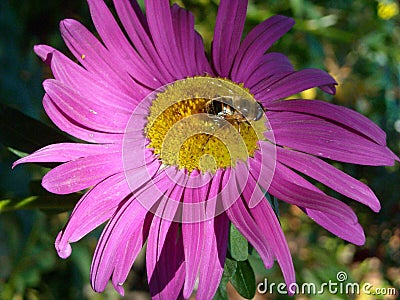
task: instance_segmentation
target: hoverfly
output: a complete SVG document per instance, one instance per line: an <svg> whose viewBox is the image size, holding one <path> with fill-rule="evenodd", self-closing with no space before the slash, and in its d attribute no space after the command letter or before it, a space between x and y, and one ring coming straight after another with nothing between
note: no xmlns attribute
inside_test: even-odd
<svg viewBox="0 0 400 300"><path fill-rule="evenodd" d="M260 120L263 115L264 111L262 107L258 102L249 100L245 98L232 96L218 96L214 98L209 100L205 105L204 112L210 115L210 116L217 124L219 120L225 120L232 124L236 124L238 126L238 130L240 133L240 124L245 123L249 124L249 121L256 121Z"/></svg>
<svg viewBox="0 0 400 300"><path fill-rule="evenodd" d="M208 118L212 121L212 126L215 126L217 131L227 125L226 121L233 125L236 125L240 135L240 125L245 124L250 125L250 121L257 121L261 119L264 113L262 105L255 101L249 100L248 99L236 96L217 96L209 100L204 107L204 113L208 114ZM212 135L211 134L203 146L203 150L211 138Z"/></svg>

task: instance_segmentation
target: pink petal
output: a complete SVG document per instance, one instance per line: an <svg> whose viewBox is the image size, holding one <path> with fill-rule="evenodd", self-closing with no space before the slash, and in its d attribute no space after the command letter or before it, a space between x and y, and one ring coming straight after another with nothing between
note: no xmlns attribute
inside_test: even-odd
<svg viewBox="0 0 400 300"><path fill-rule="evenodd" d="M271 249L278 262L281 267L285 280L287 286L295 282L295 274L292 260L290 252L285 238L279 222L274 212L257 183L257 177L250 176L247 180L247 184L243 191L243 199L249 204L251 198L255 197L262 200L257 202L258 204L254 207L250 208L250 214L254 219L257 224L262 236L265 238L266 242ZM247 172L247 168L244 163L238 163L236 167L237 180L241 181L245 178L241 175Z"/></svg>
<svg viewBox="0 0 400 300"><path fill-rule="evenodd" d="M203 202L204 208L199 209L197 205L191 205L194 204L200 204L205 198L206 194L201 195L198 188L186 188L183 198L182 225L182 231L185 262L185 272L186 274L183 292L184 298L189 298L192 293L198 273L200 265L200 261L202 256L202 252L204 236L204 222L194 221L197 220L205 220L205 205ZM199 174L193 171L190 177L198 183L200 183Z"/></svg>
<svg viewBox="0 0 400 300"><path fill-rule="evenodd" d="M108 83L100 77L86 70L68 58L63 54L53 48L43 45L36 45L34 48L35 52L44 60L48 63L55 78L70 87L84 97L86 102L95 107L100 106L122 113L125 113L130 115L135 105L140 99L135 99L130 95L124 93L116 89L110 90Z"/></svg>
<svg viewBox="0 0 400 300"><path fill-rule="evenodd" d="M47 146L38 150L31 154L18 160L13 164L13 168L17 165L22 163L45 162L65 162L88 156L106 153L110 151L115 151L116 149L120 149L121 145L114 145L112 144L106 145L86 144L78 143L61 143Z"/></svg>
<svg viewBox="0 0 400 300"><path fill-rule="evenodd" d="M138 52L149 65L154 64L154 68L159 71L159 75L162 80L162 84L166 84L175 80L174 78L159 56L150 36L147 22L137 2L128 0L113 0L114 4L119 17L128 35Z"/></svg>
<svg viewBox="0 0 400 300"><path fill-rule="evenodd" d="M268 192L273 195L279 199L294 205L321 211L337 217L350 224L354 224L357 222L357 218L354 212L345 204L334 198L324 194L315 187L310 184L312 188L304 184L305 180L290 169L279 163L278 162L275 169L274 178L268 190ZM263 187L265 180L261 175L259 181L260 186ZM254 169L261 167L254 160L252 163Z"/></svg>
<svg viewBox="0 0 400 300"><path fill-rule="evenodd" d="M143 225L145 217L148 212L135 198L128 198L122 206L120 206L103 231L96 248L91 267L91 283L94 290L98 292L103 292L114 270L120 268L119 264L121 263L120 258L124 258L126 249L131 239L141 239L142 237L133 235L142 233L140 229ZM121 287L118 292L123 293L123 289ZM132 266L124 266L129 268Z"/></svg>
<svg viewBox="0 0 400 300"><path fill-rule="evenodd" d="M148 90L134 82L127 72L124 71L124 66L117 58L112 56L110 53L83 25L76 21L71 19L61 21L60 28L63 39L70 50L78 60L87 70L96 74L108 82L109 85L130 95L135 98L142 98L148 94Z"/></svg>
<svg viewBox="0 0 400 300"><path fill-rule="evenodd" d="M312 209L305 209L308 216L320 225L340 238L350 242L357 245L363 245L365 242L365 237L363 229L359 223L353 224L349 224L343 221L338 218L324 213L320 211L310 210Z"/></svg>
<svg viewBox="0 0 400 300"><path fill-rule="evenodd" d="M76 205L65 228L58 235L55 246L60 257L67 258L71 253L71 247L68 243L76 242L88 233L109 219L117 209L119 205L131 192L125 180L125 176L123 173L119 173L108 178L98 184L85 194Z"/></svg>
<svg viewBox="0 0 400 300"><path fill-rule="evenodd" d="M64 84L58 81L49 78L48 80L44 81L43 85L46 92L64 114L71 119L82 126L94 129L94 130L112 133L123 133L130 116L129 114L118 113L118 112L99 105L91 106L89 102L86 99Z"/></svg>
<svg viewBox="0 0 400 300"><path fill-rule="evenodd" d="M154 44L162 61L172 73L175 79L182 79L186 77L183 59L179 53L178 46L174 32L170 5L168 0L145 0L145 4L148 24Z"/></svg>
<svg viewBox="0 0 400 300"><path fill-rule="evenodd" d="M317 100L292 100L288 101L278 101L271 103L267 106L267 110L278 111L286 111L302 113L321 117L322 118L337 123L343 127L347 127L354 131L358 132L360 135L364 135L377 143L384 146L386 145L386 133L374 123L366 117L359 113L348 108Z"/></svg>
<svg viewBox="0 0 400 300"><path fill-rule="evenodd" d="M147 239L153 215L150 213L148 213L145 219L132 234L127 240L127 243L123 255L117 257L117 259L113 273L112 277L112 281L115 289L123 296L124 292L122 285L126 280L128 276L134 262L141 249L142 249Z"/></svg>
<svg viewBox="0 0 400 300"><path fill-rule="evenodd" d="M179 53L179 55L183 61L183 67L184 67L186 76L192 76L197 75L197 69L195 55L195 39L194 18L192 14L188 11L180 7L176 4L174 4L171 9L173 25L174 32L176 39L177 46Z"/></svg>
<svg viewBox="0 0 400 300"><path fill-rule="evenodd" d="M95 185L104 179L110 176L123 171L121 153L119 152L109 153L94 155L77 159L63 164L51 170L43 177L42 182L43 187L49 191L58 194L66 194L76 192Z"/></svg>
<svg viewBox="0 0 400 300"><path fill-rule="evenodd" d="M377 144L348 128L315 116L291 112L277 112L267 111L267 117L271 125L275 138L277 144L315 155L339 161L367 165L391 165L394 163L393 154L390 150L383 146Z"/></svg>
<svg viewBox="0 0 400 300"><path fill-rule="evenodd" d="M150 290L152 299L177 299L181 291L185 277L183 246L182 235L178 233L179 228L179 224L155 216L151 225L148 240L146 258L147 271Z"/></svg>
<svg viewBox="0 0 400 300"><path fill-rule="evenodd" d="M221 200L221 190L224 170L219 169L211 177L206 174L202 174L201 177L204 181L211 183L206 188L199 191L205 193L207 200L205 210L205 218L203 224L204 228L203 247L201 254L201 259L199 273L199 281L195 299L211 299L214 295L219 285L224 269L224 265L226 256L229 231L229 220L224 212Z"/></svg>
<svg viewBox="0 0 400 300"><path fill-rule="evenodd" d="M204 44L201 35L196 32L195 35L195 58L197 66L197 74L202 75L207 75L211 76L215 74L214 73L207 58L204 47Z"/></svg>
<svg viewBox="0 0 400 300"><path fill-rule="evenodd" d="M295 273L290 251L278 219L275 214L268 201L264 197L264 200L260 202L254 207L250 209L250 213L258 224L261 232L266 240L281 268L287 287L296 282L295 277ZM260 189L256 185L254 189Z"/></svg>
<svg viewBox="0 0 400 300"><path fill-rule="evenodd" d="M251 88L252 91L255 95L256 99L266 106L270 103L275 100L283 99L287 97L311 88L316 87L330 86L331 95L335 93L334 85L338 83L327 73L319 69L304 69L299 71L288 73L284 75L278 75L262 81Z"/></svg>
<svg viewBox="0 0 400 300"><path fill-rule="evenodd" d="M232 77L239 82L244 82L246 77L253 73L261 58L268 49L280 38L288 31L291 29L294 24L294 20L280 15L276 15L266 20L252 29L241 44L237 54L235 60L232 72Z"/></svg>
<svg viewBox="0 0 400 300"><path fill-rule="evenodd" d="M272 52L274 53L268 53L262 56L252 69L249 70L248 74L240 74L241 78L234 81L240 82L244 82L244 85L250 89L255 86L262 81L271 77L290 73L294 71L293 65L290 62L288 58L284 55L280 53Z"/></svg>
<svg viewBox="0 0 400 300"><path fill-rule="evenodd" d="M123 134L117 134L100 132L86 128L65 116L58 106L53 102L51 98L46 94L43 99L43 106L46 112L46 113L56 126L63 131L77 138L88 142L99 143L122 143Z"/></svg>
<svg viewBox="0 0 400 300"><path fill-rule="evenodd" d="M95 0L88 0L88 2L92 18L97 31L100 35L102 40L110 53L113 56L121 62L124 68L134 79L136 81L152 89L156 89L163 85L158 78L158 72L152 64L148 64L143 60L129 43L122 31L109 10L103 1Z"/></svg>
<svg viewBox="0 0 400 300"><path fill-rule="evenodd" d="M271 268L274 262L274 257L271 249L264 238L260 229L252 217L242 201L242 199L238 199L232 203L232 199L231 196L236 196L235 185L234 180L231 186L226 187L227 194L222 196L220 200L227 208L226 213L229 219L235 226L246 238L256 249L260 255L263 261L266 268ZM230 173L229 168L225 172L224 177Z"/></svg>
<svg viewBox="0 0 400 300"><path fill-rule="evenodd" d="M224 265L227 251L227 246L229 235L229 220L225 214L223 213L209 220L204 223L204 237L199 274L199 282L196 294L196 299L210 299L214 296L222 277L224 269Z"/></svg>
<svg viewBox="0 0 400 300"><path fill-rule="evenodd" d="M278 160L282 163L307 175L315 179L342 194L348 197L358 201L370 207L373 211L378 212L380 209L380 204L375 195L369 187L363 183L357 180L320 159L303 153L278 147Z"/></svg>
<svg viewBox="0 0 400 300"><path fill-rule="evenodd" d="M246 0L221 0L218 10L218 13L214 31L214 37L212 47L212 60L216 70L221 77L227 77L229 74L237 51L239 47L244 25L246 17L246 13L248 1Z"/></svg>

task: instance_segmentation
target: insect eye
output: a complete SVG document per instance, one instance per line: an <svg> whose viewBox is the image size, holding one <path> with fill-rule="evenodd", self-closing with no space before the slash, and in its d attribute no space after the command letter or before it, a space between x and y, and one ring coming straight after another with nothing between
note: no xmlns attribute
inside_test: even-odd
<svg viewBox="0 0 400 300"><path fill-rule="evenodd" d="M249 115L249 106L250 102L247 99L241 98L236 102L235 108L245 117Z"/></svg>
<svg viewBox="0 0 400 300"><path fill-rule="evenodd" d="M255 118L254 121L256 121L262 118L262 117L264 113L264 111L260 104L257 103L257 113Z"/></svg>
<svg viewBox="0 0 400 300"><path fill-rule="evenodd" d="M239 110L241 114L245 117L248 117L249 115L249 109L245 107L240 107Z"/></svg>

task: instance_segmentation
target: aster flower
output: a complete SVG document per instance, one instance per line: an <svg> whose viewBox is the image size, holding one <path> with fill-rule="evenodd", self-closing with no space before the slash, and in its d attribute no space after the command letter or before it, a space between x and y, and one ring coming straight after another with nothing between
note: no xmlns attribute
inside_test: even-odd
<svg viewBox="0 0 400 300"><path fill-rule="evenodd" d="M320 190L301 175L305 175L348 197L366 205L376 212L380 210L380 203L369 187L329 164L325 159L372 166L391 165L398 159L386 146L385 133L365 117L349 109L316 100L281 100L307 89L317 87L330 94L335 94L335 80L323 70L311 69L295 71L287 57L267 50L295 24L292 19L282 16L271 17L257 26L241 41L247 6L247 0L220 0L210 60L206 55L201 37L194 29L194 19L191 13L175 4L171 7L167 0L145 0L146 15L135 1L114 0L115 9L123 28L119 25L103 1L88 0L92 18L101 42L77 21L68 19L60 23L62 38L78 62L74 62L52 47L44 45L35 46L35 51L51 68L54 78L45 80L43 106L51 120L62 130L83 142L50 145L19 160L15 164L34 162L62 162L44 176L42 184L49 192L67 194L90 188L78 202L65 227L58 235L55 244L60 257L67 258L72 250L70 243L76 242L95 228L107 222L95 251L91 268L91 283L95 291L102 292L110 279L118 292L123 295L123 284L137 255L147 240L146 259L149 286L153 298L172 299L190 296L198 279L197 295L198 299L210 299L214 294L222 276L227 249L230 222L243 234L258 252L268 269L277 259L287 285L295 282L294 267L284 235L273 209L265 196L265 192L300 208L316 222L337 236L360 246L365 240L363 231L350 207Z"/></svg>

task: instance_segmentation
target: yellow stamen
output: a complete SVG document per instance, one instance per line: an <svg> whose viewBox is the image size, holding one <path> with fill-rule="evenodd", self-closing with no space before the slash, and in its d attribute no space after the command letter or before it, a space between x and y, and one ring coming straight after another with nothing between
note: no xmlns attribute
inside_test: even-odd
<svg viewBox="0 0 400 300"><path fill-rule="evenodd" d="M244 161L253 156L257 146L257 142L264 139L263 134L266 130L265 124L266 120L264 116L256 120L245 120L244 118L233 120L220 115L206 113L206 107L207 103L218 96L242 98L247 99L251 105L258 105L251 93L244 87L226 79L199 76L177 81L167 86L157 94L150 108L150 112L145 132L150 141L149 145L165 166L176 166L180 169L186 169L190 172L196 169L205 172L215 172L217 168L234 167L238 160Z"/></svg>

